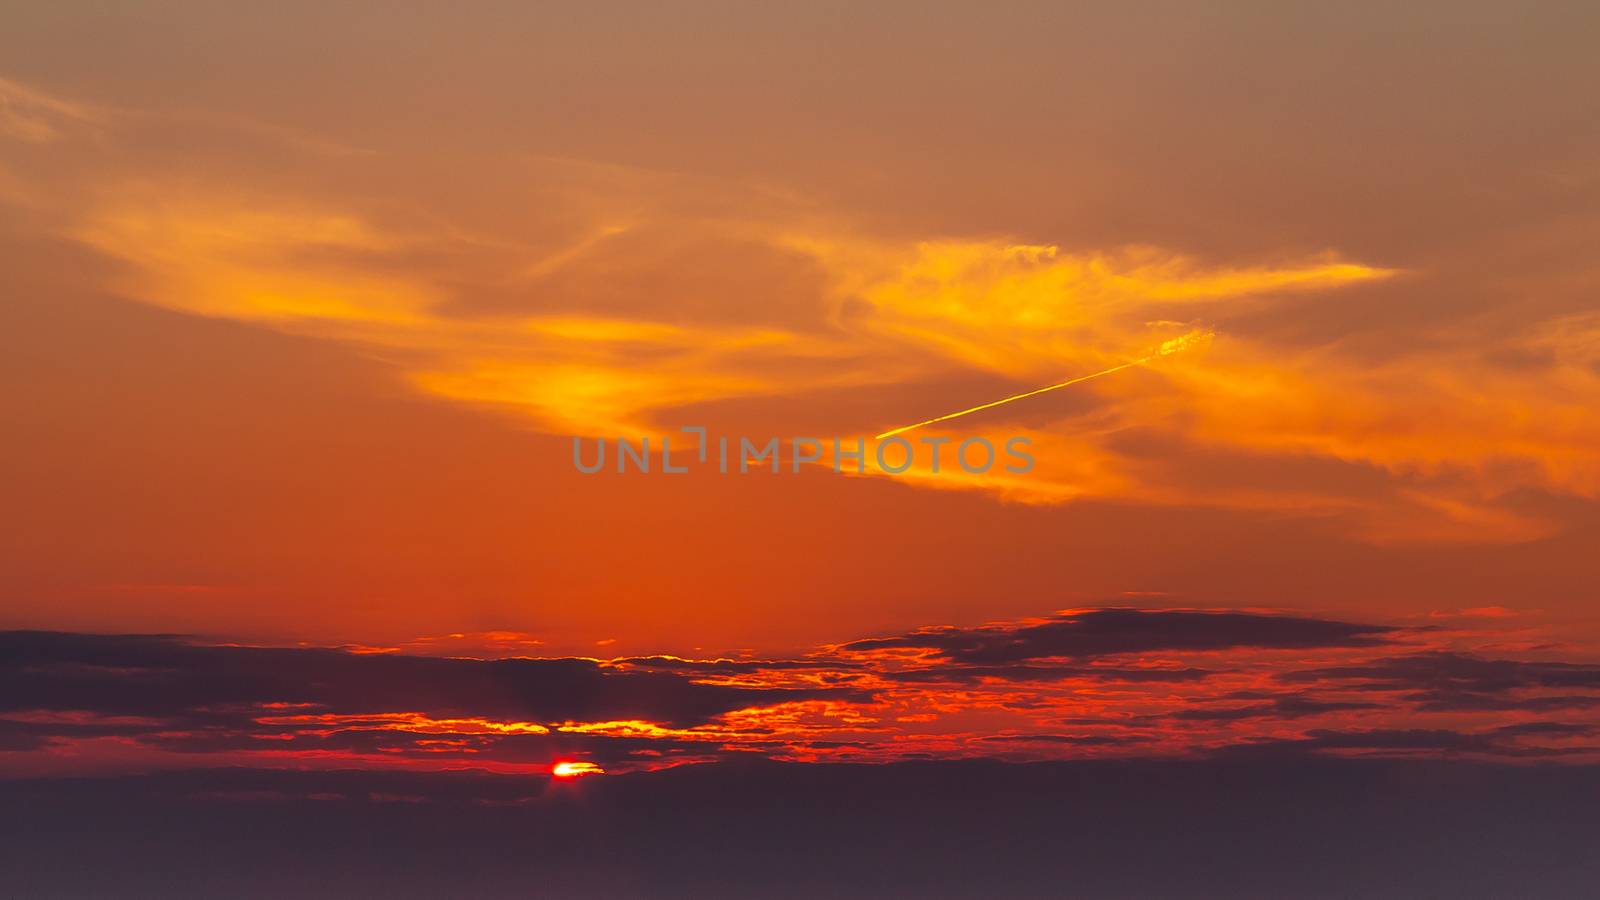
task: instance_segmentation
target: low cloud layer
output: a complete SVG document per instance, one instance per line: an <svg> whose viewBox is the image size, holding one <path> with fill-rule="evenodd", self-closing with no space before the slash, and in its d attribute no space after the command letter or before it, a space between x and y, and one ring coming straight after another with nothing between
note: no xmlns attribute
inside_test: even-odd
<svg viewBox="0 0 1600 900"><path fill-rule="evenodd" d="M506 657L506 635L483 637L501 658L469 658L461 636L437 648L450 656L417 655L438 642L426 640L401 648L258 647L208 643L182 637L28 632L0 633L0 761L15 772L212 764L429 768L462 766L543 771L557 760L583 760L615 772L746 756L801 761L1112 756L1200 756L1237 753L1588 759L1600 751L1593 737L1600 704L1600 667L1576 662L1495 658L1464 650L1462 641L1493 643L1495 635L1225 610L1098 608L967 628L942 627L821 647L800 658L698 659L658 656L610 659Z"/></svg>
<svg viewBox="0 0 1600 900"><path fill-rule="evenodd" d="M1099 609L1065 613L1036 623L998 625L972 629L948 628L925 630L898 637L862 640L842 646L845 651L864 651L899 648L926 648L945 660L967 663L1010 663L1043 658L1078 658L1158 651L1202 651L1241 648L1322 648L1373 645L1393 628L1286 616L1186 611L1147 611L1132 609Z"/></svg>

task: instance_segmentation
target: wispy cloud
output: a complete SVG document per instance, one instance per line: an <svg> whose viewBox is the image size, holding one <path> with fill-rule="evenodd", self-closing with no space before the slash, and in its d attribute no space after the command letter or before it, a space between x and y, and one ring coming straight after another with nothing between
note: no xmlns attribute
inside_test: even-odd
<svg viewBox="0 0 1600 900"><path fill-rule="evenodd" d="M546 433L637 437L665 433L693 414L732 434L763 419L748 410L778 400L839 436L863 435L1123 364L1184 333L1216 331L1207 349L928 428L928 436L1028 436L1038 463L1030 474L932 472L922 462L896 478L919 487L981 491L1008 500L1045 504L1100 499L1164 506L1200 506L1330 518L1370 541L1523 541L1553 534L1559 523L1515 500L1530 490L1586 498L1600 495L1592 398L1600 388L1595 317L1573 313L1516 324L1458 322L1377 358L1348 351L1338 330L1285 342L1251 323L1282 306L1331 303L1378 286L1401 297L1419 275L1329 252L1278 259L1210 259L1158 246L1071 248L979 236L916 241L867 234L844 213L758 187L634 168L517 157L517 170L491 176L543 184L521 218L489 218L449 198L424 207L394 180L395 200L337 189L338 177L376 164L353 155L306 153L306 186L270 185L221 149L205 174L158 167L136 157L96 167L78 164L60 122L90 120L92 107L5 82L8 130L63 145L35 190L56 191L52 226L122 264L114 289L150 304L323 340L384 361L419 392L504 412ZM848 390L874 401L835 417L832 398ZM113 161L134 116L106 134ZM231 130L231 146L248 145L256 132Z"/></svg>
<svg viewBox="0 0 1600 900"><path fill-rule="evenodd" d="M49 143L63 136L66 131L74 127L95 124L103 118L103 114L90 105L72 101L9 79L0 78L0 135L28 143L39 144Z"/></svg>

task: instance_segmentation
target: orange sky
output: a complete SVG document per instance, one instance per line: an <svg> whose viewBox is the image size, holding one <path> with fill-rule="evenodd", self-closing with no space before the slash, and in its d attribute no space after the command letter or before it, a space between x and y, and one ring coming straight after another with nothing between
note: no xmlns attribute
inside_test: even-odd
<svg viewBox="0 0 1600 900"><path fill-rule="evenodd" d="M969 625L1094 604L1272 609L1394 623L1491 605L1513 610L1574 650L1589 648L1600 576L1600 309L1594 247L1600 228L1592 13L1391 13L1228 17L1177 5L1147 13L840 5L786 13L709 5L672 16L636 7L547 16L513 5L490 33L435 14L154 6L91 21L44 7L10 13L0 40L0 408L9 427L0 451L0 627L197 633L253 640L386 644L497 630L532 635L548 653L785 653L938 623ZM1196 330L1213 338L1155 363L932 427L929 434L1031 437L1038 463L1028 475L844 477L817 466L797 474L580 475L571 467L571 436L657 436L691 424L729 435L865 436L1115 365Z"/></svg>

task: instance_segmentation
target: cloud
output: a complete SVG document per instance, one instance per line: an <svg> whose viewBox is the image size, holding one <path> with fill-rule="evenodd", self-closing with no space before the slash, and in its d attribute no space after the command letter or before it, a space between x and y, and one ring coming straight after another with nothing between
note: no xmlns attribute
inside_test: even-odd
<svg viewBox="0 0 1600 900"><path fill-rule="evenodd" d="M1146 243L1056 244L988 232L921 240L869 232L858 214L772 186L574 160L485 154L474 161L484 182L531 185L511 209L427 193L411 158L301 150L301 178L271 178L252 160L284 150L273 129L228 127L223 116L169 117L129 110L99 124L101 152L87 154L66 124L95 120L94 106L4 81L8 131L60 149L24 181L43 222L120 264L107 287L142 302L334 343L385 363L414 391L501 413L547 434L640 437L670 434L690 414L730 432L771 423L773 406L825 434L864 435L1118 365L1197 327L1218 332L1211 348L961 420L962 433L928 430L927 436L1030 437L1037 464L1030 474L931 472L921 463L896 478L920 488L982 492L1005 500L1044 505L1099 499L1327 518L1370 542L1530 541L1559 531L1559 517L1518 500L1530 490L1587 498L1600 497L1597 433L1587 403L1600 386L1596 316L1568 310L1505 322L1457 318L1377 357L1350 347L1358 316L1340 318L1339 303L1447 288L1451 272L1404 270L1332 251L1202 255ZM141 149L159 117L163 140L193 131L205 165L171 166ZM1322 325L1288 330L1273 322L1296 316ZM846 390L863 398L846 412L835 399Z"/></svg>
<svg viewBox="0 0 1600 900"><path fill-rule="evenodd" d="M0 77L0 136L9 137L26 143L41 144L53 142L62 136L63 131L74 126L93 124L102 118L102 114L87 105L67 100L38 89Z"/></svg>
<svg viewBox="0 0 1600 900"><path fill-rule="evenodd" d="M625 657L612 660L610 664L630 668L655 669L699 675L729 675L790 670L845 669L854 668L851 664L838 660L813 659L809 660L778 659L772 660L759 659L737 660L723 658L715 659L688 659L672 656L651 656L647 657Z"/></svg>
<svg viewBox="0 0 1600 900"><path fill-rule="evenodd" d="M1120 746L1135 745L1152 741L1154 737L1138 735L1103 735L1025 734L1023 735L990 735L982 738L984 742L1004 744L1057 744L1073 746Z"/></svg>
<svg viewBox="0 0 1600 900"><path fill-rule="evenodd" d="M862 696L844 689L777 689L705 684L672 673L619 671L585 659L472 659L357 653L331 649L202 645L171 636L115 636L44 632L0 632L0 711L87 710L105 716L205 716L242 705L254 714L271 707L340 714L414 712L438 719L485 717L511 722L535 722L637 720L680 726L699 725L730 711L758 705Z"/></svg>
<svg viewBox="0 0 1600 900"><path fill-rule="evenodd" d="M1177 682L1203 679L1213 674L1210 670L1188 667L1053 666L1049 665L1011 664L1007 665L942 666L920 667L889 672L881 676L891 681L927 683L931 682L972 683L988 679L1006 682L1036 682L1081 679L1114 682Z"/></svg>
<svg viewBox="0 0 1600 900"><path fill-rule="evenodd" d="M949 627L923 630L895 637L868 639L844 644L842 650L857 652L897 649L926 649L946 660L973 664L1006 663L1057 657L1077 658L1156 651L1209 651L1248 647L1285 649L1372 646L1381 643L1394 628L1297 617L1246 613L1110 608L1062 613L1044 620L966 628Z"/></svg>
<svg viewBox="0 0 1600 900"><path fill-rule="evenodd" d="M1310 669L1279 676L1286 681L1360 681L1367 690L1395 691L1423 689L1436 692L1497 693L1523 688L1600 688L1600 666L1561 662L1546 662L1493 659L1452 652L1440 651L1385 658L1362 664Z"/></svg>
<svg viewBox="0 0 1600 900"><path fill-rule="evenodd" d="M1482 658L1446 651L1395 653L1434 634L1373 624L1250 612L1112 607L968 627L944 626L820 647L800 657L695 658L648 656L611 659L504 657L508 646L527 647L527 635L495 632L483 651L497 658L426 656L395 648L256 647L202 642L181 636L0 632L0 740L11 768L95 768L97 760L172 766L219 759L230 763L536 769L557 758L586 759L618 772L742 755L805 761L874 761L1000 754L1007 758L1205 754L1236 746L1259 752L1457 750L1492 756L1588 756L1589 710L1600 710L1600 677L1590 664ZM1552 710L1569 710L1567 720L1550 724L1537 716ZM1318 731L1297 732L1301 720L1316 720Z"/></svg>
<svg viewBox="0 0 1600 900"><path fill-rule="evenodd" d="M1372 660L1364 663L1281 673L1278 680L1295 683L1322 682L1365 691L1404 693L1404 699L1429 712L1537 712L1600 706L1600 694L1572 694L1572 690L1600 691L1600 666L1575 663L1495 659L1454 652L1438 651Z"/></svg>
<svg viewBox="0 0 1600 900"><path fill-rule="evenodd" d="M886 257L871 263L862 258L869 249L804 240L796 242L832 263L840 285L866 306L853 317L870 331L913 344L973 368L1018 379L1057 380L1077 368L1088 372L1126 361L1133 350L1187 332L1183 319L1219 301L1255 302L1256 298L1286 291L1317 290L1391 277L1392 271L1331 258L1280 266L1207 266L1196 260L1155 247L1133 247L1110 253L1070 253L1050 245L1025 245L983 240L924 242L909 251L886 247L876 252Z"/></svg>
<svg viewBox="0 0 1600 900"><path fill-rule="evenodd" d="M1257 741L1228 746L1216 752L1223 756L1264 756L1309 753L1341 752L1385 756L1436 755L1451 756L1459 754L1507 757L1550 757L1594 752L1594 747L1564 747L1526 746L1516 743L1517 738L1527 735L1553 735L1564 737L1585 733L1560 727L1497 729L1487 732L1470 733L1447 729L1395 729L1343 730L1319 729L1309 731L1301 738Z"/></svg>
<svg viewBox="0 0 1600 900"><path fill-rule="evenodd" d="M1220 722L1237 721L1246 719L1269 718L1285 720L1335 713L1382 708L1380 704L1355 701L1328 701L1300 695L1273 697L1269 702L1236 707L1183 709L1169 714L1165 717L1177 721Z"/></svg>

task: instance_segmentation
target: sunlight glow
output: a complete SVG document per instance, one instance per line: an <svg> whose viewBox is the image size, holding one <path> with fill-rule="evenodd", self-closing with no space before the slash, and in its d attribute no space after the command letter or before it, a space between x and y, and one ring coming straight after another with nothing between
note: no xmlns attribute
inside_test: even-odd
<svg viewBox="0 0 1600 900"><path fill-rule="evenodd" d="M604 769L595 763L580 761L564 761L553 764L551 771L553 776L559 778L573 778L587 775L604 774Z"/></svg>

